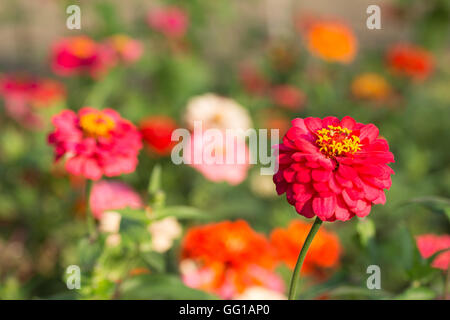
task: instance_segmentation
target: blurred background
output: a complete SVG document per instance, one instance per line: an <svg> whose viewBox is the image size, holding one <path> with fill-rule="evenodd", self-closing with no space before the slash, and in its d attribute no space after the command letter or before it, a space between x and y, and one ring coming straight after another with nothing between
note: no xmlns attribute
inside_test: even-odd
<svg viewBox="0 0 450 320"><path fill-rule="evenodd" d="M366 25L368 1L225 0L157 1L112 1L2 0L0 8L0 299L66 298L71 299L192 299L286 298L293 263L311 222L296 213L283 196L277 196L271 176L261 176L259 164L238 169L219 178L200 168L172 164L170 134L176 127L191 129L190 122L203 116L196 106L201 98L220 125L227 127L226 121L247 123L251 127L280 129L280 139L290 126L290 120L297 117L350 116L363 123L375 123L394 154L392 185L385 205L375 205L367 218L326 224L315 254L311 253L298 298L311 299L443 299L448 292L450 252L439 252L450 247L450 130L450 3L445 0L394 0L376 1L381 10L381 29L369 30ZM95 196L89 182L64 170L64 161L54 162L53 147L47 143L47 135L54 130L50 118L65 109L77 111L84 106L113 109L135 124L142 133L144 146L139 155L139 164L133 173L110 178L139 199L138 204L124 203L101 208L92 220L96 197L122 197L109 187ZM245 245L245 264L234 264L235 252L227 247L227 241L236 235ZM81 29L68 30L66 7L75 4L81 8ZM381 267L381 290L369 290L366 285L368 265ZM81 289L67 289L68 265L78 265L81 270ZM314 38L314 26L338 25L336 37L327 40L327 32ZM255 261L253 243L270 248L271 256L264 262ZM104 212L118 212L121 217L120 230L116 220ZM218 258L207 255L218 250L228 256ZM96 232L87 232L92 223Z"/></svg>

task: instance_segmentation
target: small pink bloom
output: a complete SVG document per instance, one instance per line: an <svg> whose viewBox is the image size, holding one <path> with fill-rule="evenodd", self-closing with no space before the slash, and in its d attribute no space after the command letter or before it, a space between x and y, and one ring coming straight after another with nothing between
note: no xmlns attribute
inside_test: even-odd
<svg viewBox="0 0 450 320"><path fill-rule="evenodd" d="M439 251L450 248L450 235L444 235L440 236L431 234L427 234L416 237L417 246L422 257L426 259L430 257ZM433 261L431 265L432 267L444 270L448 269L450 261L450 249L437 255Z"/></svg>
<svg viewBox="0 0 450 320"><path fill-rule="evenodd" d="M155 30L161 33L170 38L179 38L184 36L186 32L188 25L188 16L186 12L182 9L178 7L172 6L152 9L148 14L147 18L147 22L150 27Z"/></svg>
<svg viewBox="0 0 450 320"><path fill-rule="evenodd" d="M193 134L190 141L191 147L185 150L184 158L187 163L201 173L207 179L214 182L220 182L225 181L232 185L236 185L245 180L249 166L249 151L244 141L240 139L234 138L226 139L225 132L215 129L221 135L216 139L205 134Z"/></svg>
<svg viewBox="0 0 450 320"><path fill-rule="evenodd" d="M129 186L123 182L117 181L100 180L100 181L94 183L91 190L89 202L90 208L95 218L100 219L104 212L117 210L127 208L127 207L136 209L143 207L143 204L140 195Z"/></svg>
<svg viewBox="0 0 450 320"><path fill-rule="evenodd" d="M107 39L106 44L112 48L117 55L118 59L126 63L131 63L135 62L141 58L143 51L143 46L139 41L122 34L118 34L112 36Z"/></svg>
<svg viewBox="0 0 450 320"><path fill-rule="evenodd" d="M52 121L55 129L48 137L49 143L55 147L55 159L58 160L64 156L66 158L65 169L72 174L94 180L100 179L103 175L111 177L133 172L138 164L137 156L142 146L140 133L132 123L120 117L118 113L111 109L98 110L88 107L84 107L77 113L70 110L65 110L53 117Z"/></svg>

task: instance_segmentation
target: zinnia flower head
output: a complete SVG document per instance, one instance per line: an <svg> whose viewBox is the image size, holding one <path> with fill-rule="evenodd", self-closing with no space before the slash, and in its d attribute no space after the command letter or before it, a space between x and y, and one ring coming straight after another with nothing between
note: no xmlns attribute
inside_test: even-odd
<svg viewBox="0 0 450 320"><path fill-rule="evenodd" d="M294 119L291 127L283 138L283 142L279 146L279 154L278 158L279 170L274 176L274 181L279 195L285 193L289 203L294 206L298 213L308 218L316 216L324 221L349 220L355 215L362 217L369 215L372 204L384 204L386 199L383 189L389 189L391 185L391 175L394 171L386 164L394 162L394 156L389 150L388 142L379 136L378 128L372 124L365 125L357 122L352 118L347 116L340 121L337 117Z"/></svg>
<svg viewBox="0 0 450 320"><path fill-rule="evenodd" d="M126 35L122 34L117 34L110 37L106 40L106 44L112 48L116 54L118 59L126 63L132 63L138 60L142 55L143 51L143 47L141 43L137 40L133 39Z"/></svg>
<svg viewBox="0 0 450 320"><path fill-rule="evenodd" d="M306 100L306 95L299 89L294 86L290 85L278 85L273 88L271 95L273 102L277 105L283 108L293 111L297 111L301 109L304 105Z"/></svg>
<svg viewBox="0 0 450 320"><path fill-rule="evenodd" d="M165 116L151 116L142 120L139 127L144 141L148 146L152 152L162 156L170 154L172 149L176 142L171 140L172 132L178 128L177 123L171 117Z"/></svg>
<svg viewBox="0 0 450 320"><path fill-rule="evenodd" d="M420 47L414 45L402 43L393 46L388 50L387 57L387 63L389 68L396 74L409 77L416 80L424 80L431 74L434 68L434 59L430 52Z"/></svg>
<svg viewBox="0 0 450 320"><path fill-rule="evenodd" d="M322 228L317 233L309 249L302 268L302 272L306 274L312 274L320 276L323 270L327 268L332 268L337 266L341 252L341 247L339 239L337 235ZM311 225L298 220L293 220L286 229L278 228L274 229L271 234L271 242L275 249L278 259L286 264L289 268L294 269L300 250L299 244L304 242L311 228Z"/></svg>
<svg viewBox="0 0 450 320"><path fill-rule="evenodd" d="M136 209L142 207L143 203L139 194L133 190L130 186L125 183L119 181L101 180L94 183L90 192L89 203L90 208L95 218L100 219L105 212L127 208L127 207Z"/></svg>
<svg viewBox="0 0 450 320"><path fill-rule="evenodd" d="M133 172L138 164L137 156L142 146L140 133L132 123L120 117L118 113L111 109L98 110L85 106L76 113L70 110L65 110L53 117L52 121L55 129L48 137L49 143L55 147L55 159L58 160L64 156L66 160L65 167L68 172L74 175L83 176L88 179L97 180L104 176L111 177Z"/></svg>
<svg viewBox="0 0 450 320"><path fill-rule="evenodd" d="M209 93L191 98L188 102L185 116L185 120L189 128L193 130L195 121L201 121L203 129L207 129L214 128L226 130L227 129L241 129L246 130L250 128L252 124L248 111L243 107L232 99L216 95L216 94Z"/></svg>
<svg viewBox="0 0 450 320"><path fill-rule="evenodd" d="M164 7L152 9L148 14L147 18L147 22L150 27L155 30L161 33L170 38L179 38L184 36L187 30L188 25L189 21L187 13L182 8L174 6L167 6L169 7Z"/></svg>
<svg viewBox="0 0 450 320"><path fill-rule="evenodd" d="M354 79L352 83L351 88L352 93L356 98L377 101L383 101L387 99L391 94L391 88L387 81L382 76L375 73L363 73Z"/></svg>
<svg viewBox="0 0 450 320"><path fill-rule="evenodd" d="M242 182L246 179L248 170L250 166L249 161L250 153L245 142L236 136L233 136L227 140L225 131L219 131L220 135L220 139L216 140L212 137L203 133L193 133L190 138L190 148L185 149L183 155L185 162L198 171L207 179L214 182L226 182L232 185L236 185Z"/></svg>
<svg viewBox="0 0 450 320"><path fill-rule="evenodd" d="M432 234L427 234L416 237L417 246L422 257L426 259L431 257L431 256L439 251L450 248L450 235L444 235L440 236ZM433 260L431 264L432 267L447 271L450 264L450 249L437 255Z"/></svg>
<svg viewBox="0 0 450 320"><path fill-rule="evenodd" d="M243 219L235 222L228 221L191 228L187 233L183 242L181 255L182 259L181 268L184 282L189 286L216 293L225 298L230 298L245 291L249 287L260 286L281 292L284 288L281 279L273 273L275 262L269 241L263 235L256 233Z"/></svg>
<svg viewBox="0 0 450 320"><path fill-rule="evenodd" d="M4 100L7 114L20 123L31 128L37 128L41 126L43 121L37 112L37 108L51 107L64 100L66 96L65 89L61 83L51 79L34 77L30 75L14 74L8 74L0 77L0 95Z"/></svg>
<svg viewBox="0 0 450 320"><path fill-rule="evenodd" d="M326 61L330 62L349 63L354 59L357 51L357 40L351 29L342 23L334 21L317 21L308 26L306 34L308 48L312 54Z"/></svg>
<svg viewBox="0 0 450 320"><path fill-rule="evenodd" d="M74 36L76 37L63 38L55 43L52 50L51 62L53 71L57 74L63 76L69 76L83 74L88 74L95 77L104 74L109 68L115 64L116 60L115 53L109 46L101 44L86 36Z"/></svg>

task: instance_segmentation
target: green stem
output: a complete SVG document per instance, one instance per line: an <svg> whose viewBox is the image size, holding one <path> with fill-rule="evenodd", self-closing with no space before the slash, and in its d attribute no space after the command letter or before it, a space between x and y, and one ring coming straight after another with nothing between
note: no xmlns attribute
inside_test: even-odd
<svg viewBox="0 0 450 320"><path fill-rule="evenodd" d="M90 203L89 201L92 182L90 180L86 180L85 187L85 192L86 212L87 226L89 234L91 238L94 237L95 233L95 223L94 218L90 210Z"/></svg>
<svg viewBox="0 0 450 320"><path fill-rule="evenodd" d="M322 223L322 219L321 221L317 216L313 224L300 252L296 265L293 272L290 285L289 296L289 300L294 300L296 296L296 289L299 277L300 271L302 267L305 258L308 250L312 242Z"/></svg>

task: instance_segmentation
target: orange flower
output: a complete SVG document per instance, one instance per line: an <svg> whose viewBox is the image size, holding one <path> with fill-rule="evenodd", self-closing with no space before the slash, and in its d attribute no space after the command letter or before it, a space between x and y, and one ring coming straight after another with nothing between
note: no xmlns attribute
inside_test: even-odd
<svg viewBox="0 0 450 320"><path fill-rule="evenodd" d="M346 25L339 22L329 21L320 21L312 24L307 31L307 37L308 47L311 53L329 62L350 63L354 58L357 50L357 40L351 29L346 26Z"/></svg>
<svg viewBox="0 0 450 320"><path fill-rule="evenodd" d="M364 99L376 101L382 101L387 99L391 94L391 88L385 79L385 78L375 73L363 73L354 79L352 83L351 90L353 96L360 99Z"/></svg>
<svg viewBox="0 0 450 320"><path fill-rule="evenodd" d="M310 247L301 271L307 274L321 275L321 271L325 268L331 268L337 266L341 251L341 246L337 235L322 228L319 230ZM274 229L271 234L271 242L276 250L278 259L287 264L288 268L294 269L301 248L301 244L304 242L311 227L310 224L297 220L293 220L287 228L288 229L278 228Z"/></svg>
<svg viewBox="0 0 450 320"><path fill-rule="evenodd" d="M228 221L191 228L188 232L184 240L182 252L182 258L198 259L207 264L218 262L238 268L251 264L256 264L265 267L270 267L274 266L275 261L271 251L269 241L262 235L256 232L250 227L246 221L239 220L234 222Z"/></svg>
<svg viewBox="0 0 450 320"><path fill-rule="evenodd" d="M396 74L410 77L416 80L424 80L430 75L434 67L434 63L432 55L426 50L420 47L409 44L397 44L389 49L387 56L387 62L390 69Z"/></svg>
<svg viewBox="0 0 450 320"><path fill-rule="evenodd" d="M227 299L241 293L246 289L254 286L258 286L281 292L283 288L283 283L273 271L276 261L269 241L262 235L256 232L243 219L234 222L228 221L196 227L189 230L184 240L182 247L180 270L186 285L218 294L223 298Z"/></svg>

